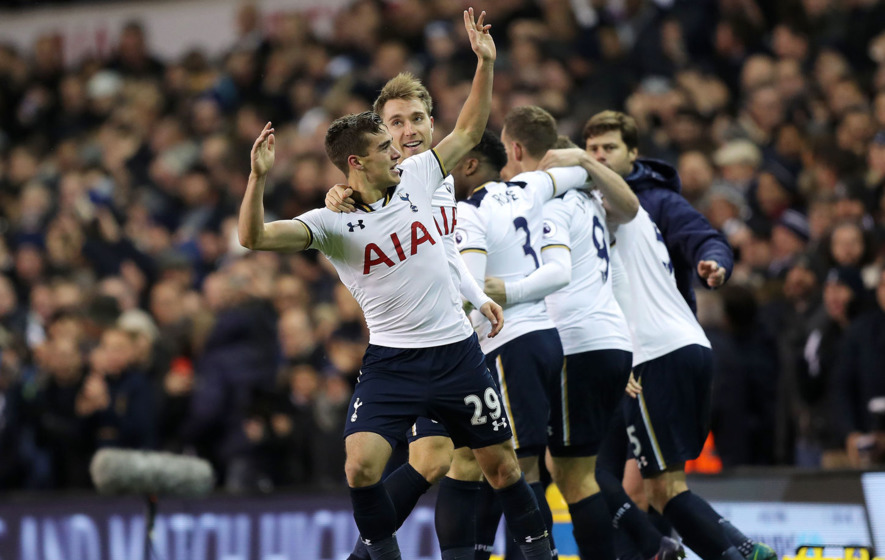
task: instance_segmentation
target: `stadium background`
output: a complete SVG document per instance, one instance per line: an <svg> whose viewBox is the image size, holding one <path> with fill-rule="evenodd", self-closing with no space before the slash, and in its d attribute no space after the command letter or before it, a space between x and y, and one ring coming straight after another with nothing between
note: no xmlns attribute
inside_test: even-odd
<svg viewBox="0 0 885 560"><path fill-rule="evenodd" d="M219 475L220 510L239 511L238 496L340 493L343 488L341 425L367 336L359 309L322 258L313 255L248 254L236 244L235 217L248 175L248 150L266 120L276 125L278 155L266 200L269 217L289 217L322 204L323 194L342 177L323 155L322 139L329 121L342 114L365 110L385 81L405 68L422 77L433 95L437 139L450 130L469 88L474 61L458 21L465 3L451 0L325 1L37 2L0 0L0 488L18 497L0 518L0 557L25 557L1 544L32 537L44 547L33 558L61 558L77 533L76 507L93 516L111 506L90 500L87 464L97 446L116 445L195 453L212 461ZM716 453L726 473L706 486L713 499L740 501L750 490L730 494L722 489L759 482L758 468L776 478L820 481L820 502L860 506L870 543L877 533L873 502L865 500L857 469L877 469L885 452L881 396L885 395L885 286L883 282L885 206L885 5L876 0L499 0L471 4L488 10L498 50L491 128L498 131L508 108L536 103L557 116L561 132L578 141L587 117L610 107L633 114L641 129L640 155L668 161L679 168L685 197L727 235L736 253L735 271L725 290L699 293L699 317L713 343L717 366L713 425ZM59 556L45 538L43 519L60 519ZM826 483L834 468L857 487L843 494ZM763 477L770 490L762 501L798 499ZM754 509L761 522L790 516ZM814 504L814 491L798 501Z"/></svg>

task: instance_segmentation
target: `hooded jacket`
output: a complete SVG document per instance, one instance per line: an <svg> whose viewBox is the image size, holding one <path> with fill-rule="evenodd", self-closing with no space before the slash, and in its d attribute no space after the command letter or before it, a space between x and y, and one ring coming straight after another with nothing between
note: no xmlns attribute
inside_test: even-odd
<svg viewBox="0 0 885 560"><path fill-rule="evenodd" d="M691 308L692 312L696 313L696 301L691 279L696 278L706 287L706 281L697 274L697 262L704 260L713 260L726 269L726 280L730 277L733 267L733 255L732 250L723 234L713 228L706 218L689 204L681 194L681 182L675 168L659 160L647 159L637 159L631 172L625 179L638 198L641 205L659 228L671 258L677 288Z"/></svg>

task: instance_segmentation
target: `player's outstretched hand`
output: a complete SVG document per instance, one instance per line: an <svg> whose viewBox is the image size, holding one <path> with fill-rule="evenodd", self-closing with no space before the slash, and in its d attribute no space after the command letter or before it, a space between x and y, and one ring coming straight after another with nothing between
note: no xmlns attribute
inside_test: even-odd
<svg viewBox="0 0 885 560"><path fill-rule="evenodd" d="M275 151L275 146L274 129L270 121L268 122L253 145L251 152L251 167L252 173L261 176L266 175L272 167L274 163Z"/></svg>
<svg viewBox="0 0 885 560"><path fill-rule="evenodd" d="M725 268L721 267L716 261L708 260L698 262L698 274L706 280L707 285L711 288L717 288L721 286L725 283L726 272Z"/></svg>
<svg viewBox="0 0 885 560"><path fill-rule="evenodd" d="M632 398L637 398L642 391L642 387L640 383L636 380L632 371L631 370L629 377L627 385L625 389L626 393Z"/></svg>
<svg viewBox="0 0 885 560"><path fill-rule="evenodd" d="M569 148L563 149L548 150L545 155L539 163L539 169L544 170L556 167L567 167L580 165L585 158L592 159L587 157L587 152L580 148Z"/></svg>
<svg viewBox="0 0 885 560"><path fill-rule="evenodd" d="M490 322L492 326L492 331L488 334L489 338L493 338L502 330L504 323L504 319L502 307L494 302L487 302L481 306L480 311Z"/></svg>
<svg viewBox="0 0 885 560"><path fill-rule="evenodd" d="M351 196L353 193L353 189L346 185L336 184L328 191L325 200L325 205L327 209L337 213L350 213L355 211L355 201Z"/></svg>
<svg viewBox="0 0 885 560"><path fill-rule="evenodd" d="M504 281L495 277L486 277L484 285L484 292L495 302L500 305L506 304L506 286Z"/></svg>
<svg viewBox="0 0 885 560"><path fill-rule="evenodd" d="M489 32L491 25L484 23L486 12L482 11L477 22L475 21L473 8L464 11L464 21L471 47L480 59L487 62L493 62L496 58L496 48L493 40Z"/></svg>

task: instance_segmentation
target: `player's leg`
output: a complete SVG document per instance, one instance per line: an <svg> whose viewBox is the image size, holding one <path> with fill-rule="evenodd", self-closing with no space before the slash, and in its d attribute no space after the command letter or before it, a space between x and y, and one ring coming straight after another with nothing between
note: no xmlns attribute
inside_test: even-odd
<svg viewBox="0 0 885 560"><path fill-rule="evenodd" d="M555 544L552 539L553 518L546 497L546 490L540 479L540 462L544 455L548 438L548 421L550 414L550 384L552 379L558 379L563 363L562 346L557 329L542 329L525 334L507 343L487 355L486 363L497 379L503 399L503 404L512 422L513 442L521 468L535 496L546 525L551 536L551 547L557 559ZM487 532L492 526L491 521L483 526Z"/></svg>
<svg viewBox="0 0 885 560"><path fill-rule="evenodd" d="M645 481L646 492L651 506L658 510L682 537L684 542L705 560L712 560L721 558L739 560L742 556L729 540L719 522L720 517L703 499L689 491L685 481L684 462L697 457L702 448L709 425L712 364L710 349L695 345L691 345L637 366L635 371L643 386L643 393L630 403L627 429L640 470Z"/></svg>
<svg viewBox="0 0 885 560"><path fill-rule="evenodd" d="M443 478L449 470L453 457L454 447L451 439L446 435L426 435L409 442L409 463L415 471L419 474L432 486Z"/></svg>
<svg viewBox="0 0 885 560"><path fill-rule="evenodd" d="M498 390L485 364L484 358L475 336L463 342L446 348L447 358L452 364L451 371L433 380L433 386L429 388L432 395L434 410L451 435L456 446L468 446L472 449L483 474L500 500L506 521L527 560L550 560L549 536L538 508L537 500L522 475L511 440L513 433Z"/></svg>
<svg viewBox="0 0 885 560"><path fill-rule="evenodd" d="M346 454L345 471L350 488L355 520L362 539L373 559L394 560L400 558L395 536L399 524L396 507L387 488L380 480L394 446L419 415L426 413L428 404L423 396L423 389L429 382L425 364L427 350L418 349L398 349L369 345L363 359L360 378L354 390L344 431Z"/></svg>
<svg viewBox="0 0 885 560"><path fill-rule="evenodd" d="M551 473L567 504L571 515L575 539L582 556L588 558L614 558L612 519L596 479L596 455L626 385L632 362L632 353L620 350L602 350L572 354L566 357L560 372L550 379L548 393L552 396L549 426L549 444L553 466Z"/></svg>
<svg viewBox="0 0 885 560"><path fill-rule="evenodd" d="M401 444L408 443L409 454L408 461L393 470L383 479L383 483L389 494L397 513L397 530L414 508L421 496L438 480L440 470L448 468L448 464L451 460L452 448L451 440L442 425L423 417L417 419L408 432L406 441ZM369 552L359 537L347 560L369 560Z"/></svg>
<svg viewBox="0 0 885 560"><path fill-rule="evenodd" d="M346 456L345 471L350 491L355 521L361 536L373 559L386 558L394 559L399 558L399 550L396 542L395 533L397 527L395 507L386 489L380 481L382 472L392 450L391 446L386 439L377 433L367 432L355 432L345 438Z"/></svg>
<svg viewBox="0 0 885 560"><path fill-rule="evenodd" d="M507 441L502 443L475 449L473 451L486 479L494 490L501 504L505 520L513 536L518 543L526 560L549 560L551 556L550 537L539 508L536 496L522 475L516 455L511 443Z"/></svg>
<svg viewBox="0 0 885 560"><path fill-rule="evenodd" d="M482 476L482 472L469 447L460 447L454 450L454 456L448 473L441 480L435 509L435 528L444 560L451 558L459 558L474 559L476 547L476 514Z"/></svg>
<svg viewBox="0 0 885 560"><path fill-rule="evenodd" d="M602 443L597 457L596 477L612 518L615 531L614 542L617 558L673 559L684 556L684 552L678 542L658 530L646 514L647 502L642 478L635 459L626 459L636 447L635 435L628 434L625 419L625 407L629 406L629 397L623 396L618 409L611 419L607 434Z"/></svg>

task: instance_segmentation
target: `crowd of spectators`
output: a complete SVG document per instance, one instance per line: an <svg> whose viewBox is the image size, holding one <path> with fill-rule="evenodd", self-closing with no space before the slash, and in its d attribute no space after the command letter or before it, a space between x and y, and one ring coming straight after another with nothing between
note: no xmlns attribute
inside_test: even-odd
<svg viewBox="0 0 885 560"><path fill-rule="evenodd" d="M125 26L109 59L87 58L65 67L59 36L44 34L27 51L0 45L0 489L88 488L88 461L97 447L112 445L199 454L212 460L223 488L246 491L293 485L340 484L344 452L340 435L367 334L358 306L325 260L311 252L291 255L249 254L236 241L236 214L249 170L249 148L267 120L276 126L277 161L266 192L267 219L287 218L321 205L327 188L343 179L322 151L326 126L339 115L366 110L385 81L404 69L419 75L433 94L436 138L450 130L469 89L475 60L460 24L462 1L356 0L335 16L333 29L320 35L297 9L270 19L249 3L236 12L236 40L222 58L210 59L197 48L176 60L160 60L150 53L150 31L136 21ZM582 124L599 109L621 109L635 117L641 130L640 155L668 161L679 169L685 197L728 236L737 260L727 288L699 294L699 317L713 342L717 368L713 431L725 466L782 464L809 467L868 466L885 456L885 253L885 6L877 0L498 0L486 6L499 52L490 129L499 130L508 108L537 103L557 117L561 131L580 143Z"/></svg>

